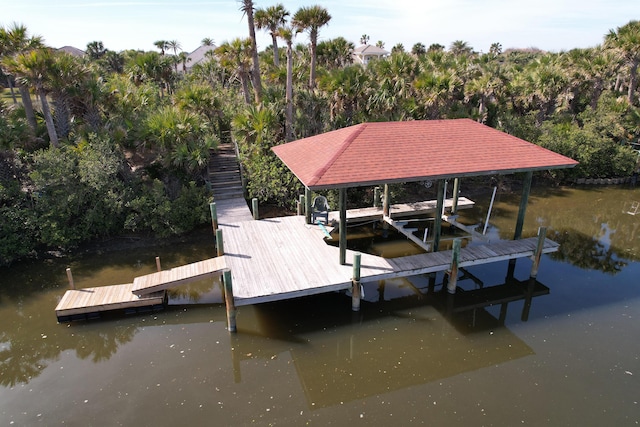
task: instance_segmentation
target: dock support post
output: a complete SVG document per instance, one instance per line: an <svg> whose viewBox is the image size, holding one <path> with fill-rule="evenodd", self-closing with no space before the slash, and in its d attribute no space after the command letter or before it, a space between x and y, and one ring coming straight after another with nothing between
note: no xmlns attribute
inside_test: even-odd
<svg viewBox="0 0 640 427"><path fill-rule="evenodd" d="M360 310L361 294L361 281L360 283L361 275L361 253L355 253L353 260L353 266L352 289L352 311L357 312Z"/></svg>
<svg viewBox="0 0 640 427"><path fill-rule="evenodd" d="M380 207L380 187L376 186L374 189L373 207Z"/></svg>
<svg viewBox="0 0 640 427"><path fill-rule="evenodd" d="M346 188L339 188L339 208L340 212L339 223L339 260L341 265L345 265L346 263L347 230L346 221Z"/></svg>
<svg viewBox="0 0 640 427"><path fill-rule="evenodd" d="M389 217L390 215L390 194L389 185L384 183L383 209L383 215Z"/></svg>
<svg viewBox="0 0 640 427"><path fill-rule="evenodd" d="M224 293L228 326L228 332L236 332L236 310L234 300L233 292L231 270L226 270L223 274L224 289Z"/></svg>
<svg viewBox="0 0 640 427"><path fill-rule="evenodd" d="M447 290L449 294L455 294L457 285L457 281L459 265L459 258L461 243L461 239L457 238L453 240L452 256L448 282L447 286Z"/></svg>
<svg viewBox="0 0 640 427"><path fill-rule="evenodd" d="M218 229L218 224L217 211L216 204L217 203L214 202L210 203L210 207L212 223L212 227L214 231Z"/></svg>
<svg viewBox="0 0 640 427"><path fill-rule="evenodd" d="M444 204L444 180L438 180L437 187L437 203L435 215L434 228L434 235L433 252L438 252L441 234L442 215L442 211Z"/></svg>
<svg viewBox="0 0 640 427"><path fill-rule="evenodd" d="M224 249L223 236L222 229L217 229L216 232L216 240L217 256L221 256L224 255Z"/></svg>
<svg viewBox="0 0 640 427"><path fill-rule="evenodd" d="M460 184L460 179L458 178L454 178L453 192L452 196L453 198L452 202L451 213L452 215L456 215L458 210L459 190Z"/></svg>
<svg viewBox="0 0 640 427"><path fill-rule="evenodd" d="M312 199L312 194L311 190L307 187L305 187L305 210L306 222L307 224L311 224L312 220L312 208L311 204L312 202L311 197Z"/></svg>
<svg viewBox="0 0 640 427"><path fill-rule="evenodd" d="M546 236L547 231L546 227L540 227L538 231L538 238L536 248L532 258L533 262L530 274L530 277L527 283L527 287L525 291L525 300L521 317L521 321L527 321L529 316L537 274Z"/></svg>
<svg viewBox="0 0 640 427"><path fill-rule="evenodd" d="M259 219L258 203L258 199L257 198L253 198L252 201L252 213L254 221Z"/></svg>
<svg viewBox="0 0 640 427"><path fill-rule="evenodd" d="M73 290L75 290L75 286L74 281L71 270L72 269L68 268L67 267L66 272L69 284L69 288Z"/></svg>
<svg viewBox="0 0 640 427"><path fill-rule="evenodd" d="M162 271L160 258L161 257L157 256L155 258L157 270L158 272Z"/></svg>
<svg viewBox="0 0 640 427"><path fill-rule="evenodd" d="M514 240L517 240L521 238L524 220L531 186L533 173L532 171L528 171L525 176L523 183L523 187L517 220L515 230L514 236Z"/></svg>
<svg viewBox="0 0 640 427"><path fill-rule="evenodd" d="M300 194L297 209L297 213L299 216L304 215L305 209L305 196Z"/></svg>

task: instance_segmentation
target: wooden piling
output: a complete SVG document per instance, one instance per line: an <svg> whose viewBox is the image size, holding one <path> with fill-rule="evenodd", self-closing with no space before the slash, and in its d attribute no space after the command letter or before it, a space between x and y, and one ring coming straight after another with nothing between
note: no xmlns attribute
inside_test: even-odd
<svg viewBox="0 0 640 427"><path fill-rule="evenodd" d="M221 256L224 255L224 251L223 234L221 229L217 229L216 232L216 240L217 256Z"/></svg>
<svg viewBox="0 0 640 427"><path fill-rule="evenodd" d="M216 204L217 203L214 202L210 203L210 207L212 223L212 227L214 231L218 229L218 224L217 211Z"/></svg>
<svg viewBox="0 0 640 427"><path fill-rule="evenodd" d="M346 188L339 188L339 208L340 212L339 221L339 259L340 265L345 265L346 263L347 229L346 222Z"/></svg>
<svg viewBox="0 0 640 427"><path fill-rule="evenodd" d="M233 293L232 278L230 269L223 272L224 294L228 327L228 332L237 332L236 323L236 310Z"/></svg>
<svg viewBox="0 0 640 427"><path fill-rule="evenodd" d="M529 277L536 278L543 249L547 231L546 227L540 227L538 231L538 238L536 248L533 257L533 263Z"/></svg>
<svg viewBox="0 0 640 427"><path fill-rule="evenodd" d="M461 244L461 239L459 238L453 239L452 257L447 288L448 293L455 294L457 285L457 281L459 265L459 260Z"/></svg>
<svg viewBox="0 0 640 427"><path fill-rule="evenodd" d="M258 200L257 198L253 198L252 201L252 213L254 221L259 219Z"/></svg>
<svg viewBox="0 0 640 427"><path fill-rule="evenodd" d="M380 187L376 186L374 189L373 207L380 207Z"/></svg>
<svg viewBox="0 0 640 427"><path fill-rule="evenodd" d="M390 194L389 185L384 183L383 209L383 215L388 217L390 212Z"/></svg>
<svg viewBox="0 0 640 427"><path fill-rule="evenodd" d="M438 180L437 187L437 202L435 215L434 222L434 233L433 252L438 252L441 234L442 217L441 213L444 206L444 180Z"/></svg>
<svg viewBox="0 0 640 427"><path fill-rule="evenodd" d="M69 284L69 288L72 290L75 290L75 286L74 281L71 270L72 269L68 268L67 267L66 272Z"/></svg>
<svg viewBox="0 0 640 427"><path fill-rule="evenodd" d="M155 258L157 270L159 273L162 270L161 265L160 257L158 256L155 257Z"/></svg>
<svg viewBox="0 0 640 427"><path fill-rule="evenodd" d="M305 197L304 195L300 195L297 207L297 215L300 216L304 215L305 209Z"/></svg>
<svg viewBox="0 0 640 427"><path fill-rule="evenodd" d="M452 215L456 215L458 210L458 204L460 188L460 179L458 178L454 178L453 194L452 195L453 198L452 202L451 213Z"/></svg>
<svg viewBox="0 0 640 427"><path fill-rule="evenodd" d="M356 312L360 310L361 294L361 253L355 253L353 260L353 266L352 289L352 311Z"/></svg>
<svg viewBox="0 0 640 427"><path fill-rule="evenodd" d="M307 187L305 187L305 211L306 223L311 225L312 221L312 208L311 204L312 202L311 197L312 199L312 194L311 190Z"/></svg>

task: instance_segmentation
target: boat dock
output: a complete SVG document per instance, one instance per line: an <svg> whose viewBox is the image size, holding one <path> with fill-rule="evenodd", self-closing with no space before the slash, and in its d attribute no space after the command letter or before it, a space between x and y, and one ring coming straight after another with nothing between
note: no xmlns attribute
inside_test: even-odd
<svg viewBox="0 0 640 427"><path fill-rule="evenodd" d="M343 264L335 262L341 249L328 243L326 229L318 224L307 224L303 215L253 220L244 199L243 204L231 203L229 208L217 209L224 251L220 256L134 278L132 283L67 291L56 308L56 314L60 322L98 317L101 312L121 309L130 310L142 310L164 304L166 289L208 277L222 276L225 271L230 271L234 307L276 301L329 292L351 289L353 285L353 262L356 251L346 251L347 262ZM360 283L446 271L451 268L453 249L394 258L386 258L364 253L360 254ZM534 257L539 238L530 238L479 245L470 244L459 251L459 268L525 257ZM390 211L395 217L411 215L411 206L415 207L414 216L434 211L434 200L391 207ZM377 208L349 210L351 221L369 220L382 217ZM559 244L545 238L541 253L558 251ZM471 200L460 198L466 208L474 205ZM385 216L384 221L392 225L397 224Z"/></svg>

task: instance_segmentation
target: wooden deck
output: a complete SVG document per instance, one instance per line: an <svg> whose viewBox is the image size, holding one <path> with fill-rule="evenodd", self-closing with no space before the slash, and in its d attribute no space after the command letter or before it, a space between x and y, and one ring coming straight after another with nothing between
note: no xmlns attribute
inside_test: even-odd
<svg viewBox="0 0 640 427"><path fill-rule="evenodd" d="M164 291L151 293L140 298L132 292L133 288L133 282L128 284L113 285L73 290L67 290L55 309L56 315L59 321L67 321L84 318L88 318L100 312L122 309L132 309L144 307L161 306L164 302L165 295Z"/></svg>
<svg viewBox="0 0 640 427"><path fill-rule="evenodd" d="M219 221L222 223L233 223L253 220L252 214L244 198L232 198L230 199L216 200L216 208Z"/></svg>
<svg viewBox="0 0 640 427"><path fill-rule="evenodd" d="M306 225L304 216L292 216L254 221L244 200L231 199L229 203L217 204L219 225L223 232L225 255L134 278L133 283L67 291L56 308L56 314L61 322L105 311L163 304L166 289L203 278L222 274L226 269L231 272L235 306L239 306L287 299L351 288L353 251L347 250L347 265L339 265L339 247L327 244L325 231L320 225ZM388 259L365 253L361 253L361 281L366 282L443 271L450 268L452 251L444 251ZM533 256L537 242L537 237L512 241L503 241L482 245L470 245L460 250L459 268L511 259ZM435 212L435 201L393 206L391 214L397 217ZM375 215L369 210L352 211L352 218L382 218L381 209L376 209ZM543 253L558 251L559 244L545 239ZM474 202L461 198L463 207L472 207Z"/></svg>
<svg viewBox="0 0 640 427"><path fill-rule="evenodd" d="M226 265L232 273L235 304L239 306L279 300L351 288L353 251L347 250L347 265L339 265L339 249L326 243L321 229L316 225L307 225L303 217L295 216L246 222L223 227ZM365 282L448 270L452 255L451 250L389 259L363 253L361 257L361 281ZM537 237L513 241L502 241L486 245L468 246L461 250L459 266L463 267L532 256L536 247ZM557 251L559 244L547 239L544 245L544 253Z"/></svg>
<svg viewBox="0 0 640 427"><path fill-rule="evenodd" d="M390 206L390 218L400 218L410 216L417 216L436 213L437 200L430 200L410 203L394 204ZM383 211L382 207L369 207L367 208L351 209L347 210L347 222L375 220L382 220L383 216ZM471 209L476 203L464 197L460 197L458 201L458 209ZM329 222L339 222L339 211L333 211L329 213ZM450 209L453 204L452 199L444 199L444 205L445 209Z"/></svg>
<svg viewBox="0 0 640 427"><path fill-rule="evenodd" d="M135 294L141 296L160 291L183 284L188 283L216 275L221 275L226 267L224 256L223 257L212 258L167 270L164 270L146 275L137 277L133 281L133 287L131 291Z"/></svg>

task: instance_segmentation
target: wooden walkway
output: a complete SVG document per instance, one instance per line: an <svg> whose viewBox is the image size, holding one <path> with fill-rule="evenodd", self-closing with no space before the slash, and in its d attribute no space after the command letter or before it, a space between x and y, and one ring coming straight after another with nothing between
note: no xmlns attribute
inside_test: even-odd
<svg viewBox="0 0 640 427"><path fill-rule="evenodd" d="M225 257L216 257L193 263L168 270L164 270L135 278L133 282L133 287L131 291L138 296L146 295L151 293L165 290L179 285L188 283L216 275L220 275L226 268Z"/></svg>

